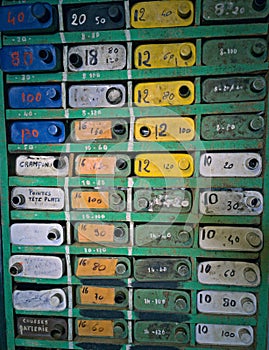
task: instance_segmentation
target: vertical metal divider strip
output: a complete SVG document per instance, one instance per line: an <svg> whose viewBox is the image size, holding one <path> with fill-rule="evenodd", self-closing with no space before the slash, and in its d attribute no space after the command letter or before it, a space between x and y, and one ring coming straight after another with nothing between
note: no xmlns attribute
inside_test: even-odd
<svg viewBox="0 0 269 350"><path fill-rule="evenodd" d="M125 13L126 27L125 31L127 56L127 64L126 66L128 79L127 84L128 101L127 102L129 113L129 122L128 120L129 127L128 152L133 150L133 146L134 138L133 134L134 126L134 116L132 96L132 90L133 86L132 79L132 45L129 28L130 28L130 15L129 0L124 2ZM128 177L127 200L127 209L126 218L128 222L129 230L129 238L128 257L130 257L131 263L131 270L133 270L133 262L132 255L133 257L134 231L134 224L131 220L132 205L133 189L133 181L131 177ZM127 311L128 327L128 345L125 345L127 349L129 345L131 346L133 339L133 295L132 278L128 278L128 290L129 306ZM131 162L132 165L133 160L132 153L129 153Z"/></svg>
<svg viewBox="0 0 269 350"><path fill-rule="evenodd" d="M66 205L65 206L66 235L65 252L66 269L67 279L67 296L68 300L67 304L68 312L68 318L67 322L68 326L68 333L67 337L68 341L68 348L73 350L74 346L73 339L74 339L73 324L73 298L72 275L72 261L70 253L70 246L72 242L71 231L70 210L69 187L69 183L70 167L68 175L64 181L64 189ZM62 107L64 110L64 115L67 120L69 117L69 110L67 106L67 92L66 87L68 68L68 63L67 59L68 55L68 49L66 43L64 32L63 13L62 5L63 1L61 0L58 6L59 20L60 35L62 47L63 68L61 88L62 88ZM71 157L73 161L73 154L70 158L70 135L68 135L65 145L65 152L67 152L69 156L69 162Z"/></svg>
<svg viewBox="0 0 269 350"><path fill-rule="evenodd" d="M63 15L62 6L63 0L59 0L59 3L57 7L58 8L59 20L59 28L60 32L64 31L63 19Z"/></svg>
<svg viewBox="0 0 269 350"><path fill-rule="evenodd" d="M197 39L196 40L196 66L201 67L202 65L202 40L203 39L199 38Z"/></svg>
<svg viewBox="0 0 269 350"><path fill-rule="evenodd" d="M262 224L261 226L264 237L264 245L263 249L260 254L261 283L259 289L259 293L257 319L256 334L257 336L256 349L268 349L269 343L267 330L268 320L268 310L269 306L268 302L269 290L269 185L269 134L268 124L269 112L269 87L268 85L269 71L267 71L267 92L265 113L266 117L266 125L265 123L266 136L264 144L264 153L263 164L264 164L263 181L264 210L262 216ZM266 34L269 35L269 29Z"/></svg>
<svg viewBox="0 0 269 350"><path fill-rule="evenodd" d="M3 281L4 303L5 309L2 314L1 318L4 323L1 327L1 332L4 332L1 337L1 342L5 347L7 344L8 350L15 350L15 340L14 333L15 335L14 318L14 313L12 301L12 278L9 273L8 268L9 264L9 260L11 253L9 225L10 227L9 198L9 189L8 166L8 162L7 153L8 155L7 138L5 105L4 84L4 73L0 70L0 113L1 126L0 130L1 152L1 164L0 185L1 194L0 192L1 208L1 218L2 234L1 238L3 270ZM1 32L1 48L3 44L3 35Z"/></svg>
<svg viewBox="0 0 269 350"><path fill-rule="evenodd" d="M195 156L195 166L194 175L199 185L199 169L201 149L201 123L202 113L197 113L195 117L195 143L199 142L200 147L196 147ZM197 315L197 287L191 290L191 311L190 334L190 346L195 346L196 342L195 327ZM198 222L194 222L194 238L193 247L198 249L199 245L198 243L199 241L199 199L200 187L196 185L195 192L195 210L194 214L197 214ZM195 85L195 102L201 104L201 79L202 78L198 77L194 79ZM200 26L202 4L202 0L196 0L195 5L195 25ZM197 37L196 42L196 66L200 67L202 63L201 39ZM197 268L198 264L196 255L190 259L192 259L192 282L195 282L197 285Z"/></svg>
<svg viewBox="0 0 269 350"><path fill-rule="evenodd" d="M190 346L195 346L196 341L195 332L195 322L197 314L196 304L197 288L191 289L191 310L190 333ZM196 185L196 188L192 188L195 194L193 200L193 206L192 213L197 214L198 222L194 222L194 236L193 247L198 249L199 222L199 196L200 188ZM197 113L195 117L195 137L194 142L199 144L201 146L200 134L201 128L201 113L199 114ZM201 150L199 149L202 147L196 147L194 154L195 157L194 162L195 163L194 172L193 176L197 179L196 184L199 183L198 179L199 177L199 167ZM196 77L194 81L195 85L195 103L200 105L201 101L201 78ZM201 0L196 0L195 5L195 25L200 26L202 2ZM201 53L201 38L195 40L196 52L196 66L200 67L202 62ZM190 256L192 263L192 282L197 282L197 259L191 252Z"/></svg>
<svg viewBox="0 0 269 350"><path fill-rule="evenodd" d="M196 341L195 336L195 321L192 319L194 318L193 316L194 314L196 318L196 300L197 290L195 289L196 290L191 290L191 294L190 292L191 298L191 319L192 321L190 323L190 345L193 346L194 346ZM195 299L195 303L194 301Z"/></svg>
<svg viewBox="0 0 269 350"><path fill-rule="evenodd" d="M257 350L265 350L268 318L268 287L269 249L269 190L268 186L269 180L269 146L268 131L269 95L268 93L266 106L267 118L266 122L267 128L264 150L264 175L263 179L264 209L262 220L262 230L264 234L264 247L260 255L260 266L262 277L261 285L256 293L259 297L258 303L257 324L255 332L256 342L255 346ZM15 336L12 301L10 297L12 293L12 280L8 271L8 262L11 252L9 234L10 215L9 211L8 164L8 158L5 124L0 131L0 138L3 152L1 156L2 170L0 178L2 191L1 200L3 230L2 234L3 246L5 306L8 311L6 315L8 350L15 350ZM135 120L132 97L133 82L132 77L132 43L130 37L129 1L124 1L127 28L125 32L127 45L127 66L128 80L127 84L129 119L130 124L128 146L128 152L132 156L134 137L134 124ZM70 349L79 348L72 342L73 336L73 308L72 275L70 251L71 237L70 209L68 204L65 212L67 239L65 249L65 254L67 265L68 313L68 326L72 328L68 333L68 345L66 341L63 346ZM200 138L201 113L196 115L196 129L197 135L194 141L196 145L194 154L195 170L193 175L197 180L197 185L194 189L193 208L191 212L198 218L195 224L193 248L198 248L199 220L199 183L199 163L200 155L203 150ZM190 292L191 298L190 333L190 345L183 348L190 349L201 349L196 345L195 334L195 325L198 321L196 306L196 297L199 286L197 279L197 258L190 248L185 248L190 249L188 256L193 261L192 272L192 285L195 285ZM132 259L134 238L134 223L131 219L132 203L133 179L128 177L127 200L127 209L126 220L130 226L130 248L127 255ZM130 278L128 282L130 304L127 312L128 322L128 345L122 345L120 349L127 349L132 348L132 324L134 317L133 307L131 298L133 298L132 279ZM201 77L195 77L195 104L201 104ZM195 0L195 26L200 25L202 6L202 0ZM4 100L0 108L0 112L5 123L4 84L3 73L1 73L0 99ZM64 46L64 67L62 87L64 92L67 79L67 46ZM196 65L201 65L202 37L196 40L197 51ZM60 30L64 30L63 23L62 4L64 0L60 0L58 7L60 22ZM68 177L65 182L65 192L68 201L69 183ZM70 117L66 105L66 100L64 100L65 118ZM62 44L66 43L64 32L60 32ZM210 345L204 345L202 349L209 349ZM211 67L207 67L208 75ZM65 152L69 152L69 148L65 148ZM206 251L202 256L207 257ZM49 347L49 340L45 345ZM27 340L25 344L31 343Z"/></svg>
<svg viewBox="0 0 269 350"><path fill-rule="evenodd" d="M5 314L6 314L4 298L4 287L3 289L4 284L3 267L4 269L3 260L3 253L2 244L0 246L0 311L2 315L1 319L0 320L0 347L2 348L6 348L6 331ZM2 223L1 222L0 233L0 237L2 243ZM0 218L2 218L1 207L1 197L0 200ZM0 181L1 185L2 188L2 181ZM1 191L0 193L0 198L1 196Z"/></svg>
<svg viewBox="0 0 269 350"><path fill-rule="evenodd" d="M130 12L129 1L127 0L125 2L124 0L125 16L126 25L127 31L130 27Z"/></svg>
<svg viewBox="0 0 269 350"><path fill-rule="evenodd" d="M200 26L201 24L200 22L201 18L202 0L196 0L194 5L195 11L195 25L198 26L196 25Z"/></svg>

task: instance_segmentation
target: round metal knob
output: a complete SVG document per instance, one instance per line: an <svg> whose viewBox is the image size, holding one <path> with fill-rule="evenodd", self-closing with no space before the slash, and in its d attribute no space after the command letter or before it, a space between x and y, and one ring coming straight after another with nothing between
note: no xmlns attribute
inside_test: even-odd
<svg viewBox="0 0 269 350"><path fill-rule="evenodd" d="M151 133L150 129L146 126L142 126L140 129L140 133L142 137L148 137Z"/></svg>
<svg viewBox="0 0 269 350"><path fill-rule="evenodd" d="M113 193L111 197L112 198L112 202L114 205L118 205L118 204L122 203L123 199L121 195L117 193Z"/></svg>
<svg viewBox="0 0 269 350"><path fill-rule="evenodd" d="M74 67L79 68L83 65L83 61L81 56L75 53L74 53L70 55L69 60L69 61Z"/></svg>
<svg viewBox="0 0 269 350"><path fill-rule="evenodd" d="M258 208L261 204L261 203L260 199L254 196L249 196L246 201L247 206L249 206L251 208Z"/></svg>
<svg viewBox="0 0 269 350"><path fill-rule="evenodd" d="M54 294L50 297L49 302L53 307L57 307L58 306L63 302L63 298L61 294L57 293L55 294Z"/></svg>
<svg viewBox="0 0 269 350"><path fill-rule="evenodd" d="M118 292L116 292L115 297L115 303L120 304L121 304L125 301L127 297L126 297L125 293L124 293L120 291Z"/></svg>
<svg viewBox="0 0 269 350"><path fill-rule="evenodd" d="M123 228L119 227L116 227L114 230L114 236L117 238L123 238L125 235L125 230L124 232Z"/></svg>
<svg viewBox="0 0 269 350"><path fill-rule="evenodd" d="M181 86L179 89L179 93L180 97L185 98L187 98L190 94L191 93L189 87L185 85Z"/></svg>
<svg viewBox="0 0 269 350"><path fill-rule="evenodd" d="M110 104L114 105L118 104L122 101L123 95L121 90L117 88L110 88L107 90L106 97L107 100Z"/></svg>
<svg viewBox="0 0 269 350"><path fill-rule="evenodd" d="M20 194L19 194L16 196L12 197L11 202L12 200L12 203L16 206L23 205L25 203L25 199L24 195Z"/></svg>
<svg viewBox="0 0 269 350"><path fill-rule="evenodd" d="M53 161L53 165L55 169L61 169L65 168L66 164L66 162L64 158L63 157L59 157L57 158Z"/></svg>
<svg viewBox="0 0 269 350"><path fill-rule="evenodd" d="M252 6L254 10L255 9L257 11L262 11L266 6L266 2L268 1L264 0L253 0Z"/></svg>
<svg viewBox="0 0 269 350"><path fill-rule="evenodd" d="M259 167L259 163L258 159L254 158L251 158L246 160L246 165L248 169L253 170L257 169Z"/></svg>
<svg viewBox="0 0 269 350"><path fill-rule="evenodd" d="M46 96L51 100L56 101L60 99L60 93L57 89L53 88L49 88L46 93Z"/></svg>
<svg viewBox="0 0 269 350"><path fill-rule="evenodd" d="M240 339L244 344L248 344L252 342L252 338L251 334L248 329L244 328L243 328L239 330L238 333Z"/></svg>
<svg viewBox="0 0 269 350"><path fill-rule="evenodd" d="M180 51L180 56L181 58L186 60L191 58L192 57L192 53L191 46L187 44L185 44L181 46Z"/></svg>
<svg viewBox="0 0 269 350"><path fill-rule="evenodd" d="M251 232L247 233L246 239L249 244L253 247L259 247L261 244L262 243L261 238L256 232Z"/></svg>
<svg viewBox="0 0 269 350"><path fill-rule="evenodd" d="M181 297L178 297L175 301L175 308L181 311L185 310L187 307L187 301L184 299L186 298L184 298L180 296Z"/></svg>
<svg viewBox="0 0 269 350"><path fill-rule="evenodd" d="M189 267L185 264L180 264L177 269L177 271L180 277L184 277L188 276L189 272L190 272Z"/></svg>
<svg viewBox="0 0 269 350"><path fill-rule="evenodd" d="M127 168L128 164L126 160L124 159L119 158L118 160L117 158L116 164L116 168L120 170L123 170Z"/></svg>
<svg viewBox="0 0 269 350"><path fill-rule="evenodd" d="M260 92L265 89L266 85L266 83L264 79L260 78L256 78L256 79L252 81L251 86L250 86L252 91L257 93Z"/></svg>
<svg viewBox="0 0 269 350"><path fill-rule="evenodd" d="M178 231L177 238L180 242L181 243L185 243L189 241L190 239L190 233L187 231L180 231L179 233Z"/></svg>
<svg viewBox="0 0 269 350"><path fill-rule="evenodd" d="M183 18L184 19L188 18L189 16L190 18L191 12L191 5L189 3L183 2L180 4L179 4L177 12L179 17Z"/></svg>
<svg viewBox="0 0 269 350"><path fill-rule="evenodd" d="M250 283L255 283L257 280L257 275L255 271L251 268L245 268L243 274L244 274L244 278Z"/></svg>
<svg viewBox="0 0 269 350"><path fill-rule="evenodd" d="M42 23L47 22L50 18L50 13L49 11L44 4L37 2L31 6L31 12L34 17L40 22Z"/></svg>
<svg viewBox="0 0 269 350"><path fill-rule="evenodd" d="M61 130L57 125L53 124L49 125L49 126L47 130L50 135L55 136L59 135L61 131Z"/></svg>
<svg viewBox="0 0 269 350"><path fill-rule="evenodd" d="M176 340L180 342L185 342L187 338L187 333L185 329L183 328L178 328L177 330L176 328L175 336Z"/></svg>
<svg viewBox="0 0 269 350"><path fill-rule="evenodd" d="M39 51L39 56L42 61L48 64L52 62L53 60L53 56L51 50L45 49L43 49Z"/></svg>
<svg viewBox="0 0 269 350"><path fill-rule="evenodd" d="M264 127L264 121L263 117L259 116L258 116L254 118L250 121L250 122L249 126L251 130L256 131L257 131Z"/></svg>
<svg viewBox="0 0 269 350"><path fill-rule="evenodd" d="M57 339L61 339L61 338L64 334L65 333L65 329L62 325L58 324L55 324L53 329L51 330L51 334L50 332L52 338Z"/></svg>
<svg viewBox="0 0 269 350"><path fill-rule="evenodd" d="M246 297L241 300L241 304L244 311L248 314L252 314L255 310L255 306L252 300L251 299Z"/></svg>
<svg viewBox="0 0 269 350"><path fill-rule="evenodd" d="M137 202L137 203L139 207L139 208L144 209L148 208L149 204L149 201L145 198L141 197L143 198L139 198Z"/></svg>
<svg viewBox="0 0 269 350"><path fill-rule="evenodd" d="M116 266L116 273L117 275L121 275L125 274L125 273L127 270L127 266L123 263L118 263Z"/></svg>
<svg viewBox="0 0 269 350"><path fill-rule="evenodd" d="M114 326L114 337L117 338L121 338L123 336L125 329L124 325L120 323L116 323Z"/></svg>
<svg viewBox="0 0 269 350"><path fill-rule="evenodd" d="M116 123L113 127L113 132L117 135L121 135L125 134L126 130L126 128L123 124L119 123L117 125Z"/></svg>
<svg viewBox="0 0 269 350"><path fill-rule="evenodd" d="M13 264L9 269L9 271L12 276L16 276L22 272L23 270L23 265L21 263L17 262Z"/></svg>
<svg viewBox="0 0 269 350"><path fill-rule="evenodd" d="M111 6L108 10L108 14L110 18L113 22L119 22L121 20L122 16L122 14L118 6Z"/></svg>
<svg viewBox="0 0 269 350"><path fill-rule="evenodd" d="M258 57L262 56L265 52L266 51L266 47L263 41L258 41L258 40L252 45L251 52L254 55L252 56Z"/></svg>
<svg viewBox="0 0 269 350"><path fill-rule="evenodd" d="M54 241L60 238L60 232L56 229L53 229L49 230L47 237L50 241Z"/></svg>
<svg viewBox="0 0 269 350"><path fill-rule="evenodd" d="M186 170L190 167L190 163L188 159L184 158L183 158L179 160L178 165L179 169L182 170Z"/></svg>

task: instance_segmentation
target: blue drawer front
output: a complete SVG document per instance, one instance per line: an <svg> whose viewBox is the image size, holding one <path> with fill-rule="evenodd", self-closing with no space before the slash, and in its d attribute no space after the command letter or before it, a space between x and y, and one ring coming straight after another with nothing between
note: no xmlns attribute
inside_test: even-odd
<svg viewBox="0 0 269 350"><path fill-rule="evenodd" d="M55 19L53 15L53 9L51 5L47 3L38 3L26 5L26 4L6 6L1 6L0 17L0 31L7 32L15 32L34 31L50 29L55 26Z"/></svg>
<svg viewBox="0 0 269 350"><path fill-rule="evenodd" d="M0 51L0 66L3 71L8 72L17 72L40 71L50 71L56 69L59 58L60 58L56 49L53 45L33 45L31 46L9 46L3 47Z"/></svg>
<svg viewBox="0 0 269 350"><path fill-rule="evenodd" d="M32 85L18 86L14 86L9 89L8 94L9 106L12 108L21 108L25 109L32 108L60 108L62 105L61 86L58 84L54 84L52 85Z"/></svg>
<svg viewBox="0 0 269 350"><path fill-rule="evenodd" d="M55 121L33 121L29 122L16 122L12 123L11 128L11 141L16 144L37 144L41 143L45 144L50 143L60 143L64 142L65 138L65 127L63 122Z"/></svg>

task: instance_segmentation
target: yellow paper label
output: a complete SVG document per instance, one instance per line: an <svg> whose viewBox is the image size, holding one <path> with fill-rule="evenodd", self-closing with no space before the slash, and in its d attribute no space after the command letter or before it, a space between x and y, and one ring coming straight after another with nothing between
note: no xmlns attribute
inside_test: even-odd
<svg viewBox="0 0 269 350"><path fill-rule="evenodd" d="M139 176L148 177L190 177L193 173L194 170L193 159L190 155L186 154L180 154L161 153L157 154L141 154L136 156L135 161L135 174Z"/></svg>
<svg viewBox="0 0 269 350"><path fill-rule="evenodd" d="M77 320L77 327L78 333L76 333L80 336L103 337L113 337L114 335L114 321L112 320Z"/></svg>
<svg viewBox="0 0 269 350"><path fill-rule="evenodd" d="M82 243L93 242L113 242L114 240L114 225L110 224L88 224L80 223L78 227L78 242Z"/></svg>
<svg viewBox="0 0 269 350"><path fill-rule="evenodd" d="M175 27L183 26L187 26L191 25L193 21L194 9L193 5L191 1L182 1L184 0L176 1L171 0L169 1L157 1L139 2L134 5L131 10L131 26L135 28Z"/></svg>
<svg viewBox="0 0 269 350"><path fill-rule="evenodd" d="M188 141L193 139L195 135L195 127L193 119L189 118L180 117L174 118L169 117L167 118L140 118L136 120L135 125L135 136L136 140L145 142L164 141Z"/></svg>
<svg viewBox="0 0 269 350"><path fill-rule="evenodd" d="M76 161L76 174L79 175L112 175L115 173L115 169L116 157L111 157L105 156L101 157L83 156L79 156Z"/></svg>
<svg viewBox="0 0 269 350"><path fill-rule="evenodd" d="M113 305L115 304L115 288L104 288L93 286L95 287L89 286L81 286L79 290L80 299L80 303L88 305L88 304Z"/></svg>
<svg viewBox="0 0 269 350"><path fill-rule="evenodd" d="M79 258L77 264L76 275L80 277L85 276L114 276L116 271L116 266L118 262L118 259L112 258Z"/></svg>
<svg viewBox="0 0 269 350"><path fill-rule="evenodd" d="M196 61L196 52L195 45L189 42L185 43L169 44L157 44L141 45L136 48L134 54L134 64L137 69L166 68L181 67L193 66Z"/></svg>
<svg viewBox="0 0 269 350"><path fill-rule="evenodd" d="M108 209L109 207L109 192L91 191L72 191L71 197L72 207L74 209Z"/></svg>
<svg viewBox="0 0 269 350"><path fill-rule="evenodd" d="M110 121L100 121L84 120L74 121L74 139L77 141L97 140L108 139L112 139L112 122Z"/></svg>
<svg viewBox="0 0 269 350"><path fill-rule="evenodd" d="M134 101L137 106L144 106L142 107L151 106L164 106L183 105L187 105L193 103L194 99L194 84L189 81L170 81L168 82L144 83L140 83L135 86L134 93Z"/></svg>

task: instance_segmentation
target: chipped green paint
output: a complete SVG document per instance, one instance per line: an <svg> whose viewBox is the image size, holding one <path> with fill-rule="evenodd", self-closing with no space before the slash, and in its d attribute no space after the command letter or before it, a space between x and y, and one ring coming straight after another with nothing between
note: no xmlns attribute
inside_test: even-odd
<svg viewBox="0 0 269 350"><path fill-rule="evenodd" d="M197 344L195 337L196 324L208 323L253 326L255 338L249 350L267 350L269 249L269 149L267 116L269 103L268 88L262 88L251 80L259 76L268 81L268 48L263 50L264 41L268 35L268 19L269 4L262 1L247 1L196 0L193 26L178 28L131 29L128 22L125 30L90 32L66 32L61 27L61 32L46 35L34 34L1 35L1 45L56 44L59 49L67 53L69 47L80 44L107 42L124 44L128 52L126 68L121 71L69 72L67 62L63 63L64 70L53 73L0 74L0 84L1 196L3 268L5 302L0 308L5 315L6 332L0 332L2 349L14 350L18 347L61 349L82 349L90 346L92 340L75 338L75 319L84 317L83 308L76 304L75 297L76 289L92 280L75 277L76 257L120 257L128 260L130 278L122 278L120 289L129 290L128 301L119 306L120 318L129 321L130 330L124 344L119 344L120 350L129 350L136 344L147 346L156 344L158 350L167 345L188 350L211 350L211 346ZM74 83L104 83L114 81L125 84L128 97L123 108L95 108L81 109L69 108L67 98L63 108L51 110L33 109L10 109L6 100L6 87L11 85L53 82L60 82L66 89ZM190 152L194 160L194 175L187 179L155 178L148 179L134 176L133 172L126 178L75 176L73 159L79 154L108 153L130 155L132 170L134 156L144 152ZM69 135L64 145L16 145L10 143L9 124L15 120L64 120L68 131L72 131L72 122L77 119L112 120L113 125L121 118L130 125L128 137L117 137L117 143L100 141L76 143ZM55 212L22 210L13 210L9 203L10 188L17 187L51 186L65 189L67 203L70 204L70 194L75 187L84 190L97 187L121 190L126 193L126 210L122 212L78 210L73 210L67 205L64 211ZM260 191L264 197L263 214L256 216L202 216L199 207L199 191L212 188L220 190L224 188ZM263 156L263 175L256 178L219 178L201 177L199 171L200 155L205 152L219 151L256 152ZM193 104L187 106L155 107L136 107L133 102L133 88L138 82L148 81L173 80L175 76L179 79L189 78L195 85L195 99ZM196 64L190 67L138 70L133 66L133 54L136 46L147 43L166 42L183 42L186 38L196 46ZM217 259L256 262L259 266L262 278L259 287L204 285L198 282L197 269L199 263ZM264 241L262 251L213 251L202 249L199 244L200 227L216 225L254 227L261 229ZM134 142L133 125L136 117L156 117L163 118L187 116L194 120L196 131L194 140L185 142ZM257 313L249 316L235 315L204 314L197 311L197 293L207 289L218 291L250 292L256 295L257 301ZM61 312L24 311L14 310L12 303L12 289L21 285L29 285L29 289L48 285L54 288L59 285L66 289L69 301L67 309ZM8 266L9 257L14 254L39 254L63 257L67 263L64 276L58 280L34 278L10 277ZM57 221L65 227L66 239L63 245L56 247L10 245L9 224L28 221L36 223ZM55 178L36 176L15 176L14 166L16 157L22 154L64 154L71 158L69 177ZM16 336L15 316L33 316L63 317L73 326L73 334L69 329L68 340L24 339ZM191 198L189 212L166 212L136 211L137 202L136 191L146 189L156 191L165 187L174 193L177 189L186 188ZM123 244L76 243L75 238L75 225L79 223L116 223L118 228L124 226L129 235ZM137 261L147 262L153 259L185 262L189 272L188 278L174 279L176 271L172 272L172 282L161 281L163 272L158 271L158 282L145 282L143 266L137 272ZM261 89L261 93L250 90L250 99L244 91L240 99L232 93L204 100L206 79L222 79L239 76L248 78L253 90ZM50 0L49 3L65 11L65 6L100 2L104 0ZM178 303L181 308L174 318L175 309L169 298L168 309L162 308L162 296L166 294L180 296ZM124 0L124 6L127 13L131 6L130 1ZM142 306L138 303L138 297L148 302ZM138 272L142 278L141 282L135 278ZM10 1L4 0L1 5L10 5ZM163 319L154 321L156 314ZM95 344L98 350L103 350L101 345ZM90 312L97 312L92 304ZM146 330L153 332L150 337ZM12 4L22 3L15 0Z"/></svg>

